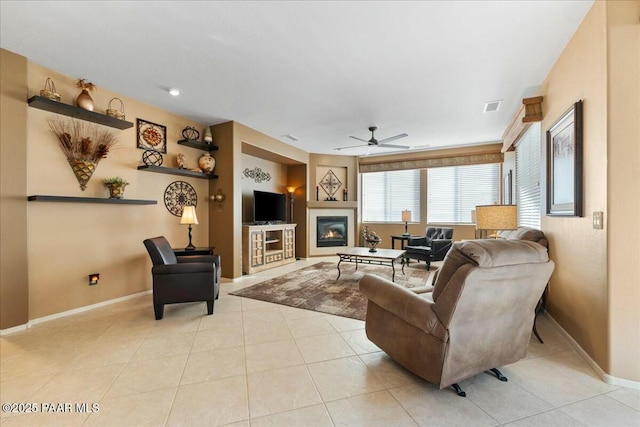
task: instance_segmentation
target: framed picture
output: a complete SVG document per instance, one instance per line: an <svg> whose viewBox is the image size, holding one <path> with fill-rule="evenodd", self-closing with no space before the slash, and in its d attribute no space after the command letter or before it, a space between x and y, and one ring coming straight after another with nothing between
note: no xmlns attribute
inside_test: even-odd
<svg viewBox="0 0 640 427"><path fill-rule="evenodd" d="M546 214L552 216L572 216L583 217L583 124L582 117L583 105L582 101L578 101L553 124L547 132L547 205Z"/></svg>
<svg viewBox="0 0 640 427"><path fill-rule="evenodd" d="M513 203L513 198L512 200L513 195L512 184L512 170L510 170L505 174L504 178L503 199L503 204L508 205L514 204Z"/></svg>
<svg viewBox="0 0 640 427"><path fill-rule="evenodd" d="M167 153L166 132L166 127L161 125L137 118L137 148L148 150L154 150L163 153Z"/></svg>

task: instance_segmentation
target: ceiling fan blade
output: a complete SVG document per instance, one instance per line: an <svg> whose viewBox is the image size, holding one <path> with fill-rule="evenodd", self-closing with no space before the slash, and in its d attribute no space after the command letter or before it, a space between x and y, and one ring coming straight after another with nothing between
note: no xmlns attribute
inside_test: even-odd
<svg viewBox="0 0 640 427"><path fill-rule="evenodd" d="M353 136L348 136L351 138L364 142L368 143L370 141L366 140L365 140L361 138Z"/></svg>
<svg viewBox="0 0 640 427"><path fill-rule="evenodd" d="M380 147L387 148L396 148L405 149L409 149L412 147L408 146L399 145L385 144L381 144Z"/></svg>
<svg viewBox="0 0 640 427"><path fill-rule="evenodd" d="M334 148L334 150L339 151L347 149L356 148L367 146L369 145L367 144L363 145L358 145L354 146L340 147Z"/></svg>
<svg viewBox="0 0 640 427"><path fill-rule="evenodd" d="M401 134L391 137L378 141L378 144L384 144L387 142L389 142L406 137L409 135L405 133L404 133L402 134Z"/></svg>

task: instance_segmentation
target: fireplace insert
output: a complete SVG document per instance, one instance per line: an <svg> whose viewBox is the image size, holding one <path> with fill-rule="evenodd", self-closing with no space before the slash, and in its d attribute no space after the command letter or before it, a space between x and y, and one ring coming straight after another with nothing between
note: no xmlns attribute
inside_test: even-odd
<svg viewBox="0 0 640 427"><path fill-rule="evenodd" d="M317 219L317 247L332 247L347 246L348 238L348 225L346 216L319 216Z"/></svg>

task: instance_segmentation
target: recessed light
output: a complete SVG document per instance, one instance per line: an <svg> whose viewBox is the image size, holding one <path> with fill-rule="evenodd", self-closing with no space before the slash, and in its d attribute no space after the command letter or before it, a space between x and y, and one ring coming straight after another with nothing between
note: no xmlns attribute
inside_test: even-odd
<svg viewBox="0 0 640 427"><path fill-rule="evenodd" d="M484 113L493 112L494 112L498 111L501 105L502 101L503 100L498 100L496 101L486 102L484 109Z"/></svg>
<svg viewBox="0 0 640 427"><path fill-rule="evenodd" d="M173 96L179 96L180 94L180 90L175 88L173 88L169 90L169 94Z"/></svg>

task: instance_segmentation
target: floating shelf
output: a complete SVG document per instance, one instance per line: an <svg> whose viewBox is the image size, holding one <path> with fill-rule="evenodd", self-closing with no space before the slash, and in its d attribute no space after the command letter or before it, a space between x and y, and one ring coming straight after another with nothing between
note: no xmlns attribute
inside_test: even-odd
<svg viewBox="0 0 640 427"><path fill-rule="evenodd" d="M185 139L183 140L179 140L177 143L180 145L188 146L189 147L198 149L211 152L213 151L217 151L218 147L208 143L196 140Z"/></svg>
<svg viewBox="0 0 640 427"><path fill-rule="evenodd" d="M184 176L203 179L217 179L219 176L212 174L207 174L202 172L198 172L182 169L173 168L157 166L147 165L141 165L136 169L152 172L168 174Z"/></svg>
<svg viewBox="0 0 640 427"><path fill-rule="evenodd" d="M56 196L47 195L35 195L27 197L28 201L47 202L56 202L79 203L90 203L113 204L147 205L157 204L156 200L121 199L103 198L81 197Z"/></svg>
<svg viewBox="0 0 640 427"><path fill-rule="evenodd" d="M53 101L47 98L39 96L34 96L28 99L29 106L43 110L64 115L75 118L95 123L112 127L121 130L133 127L133 123L118 119L102 114L91 111L85 110L81 108L66 104L57 101Z"/></svg>

